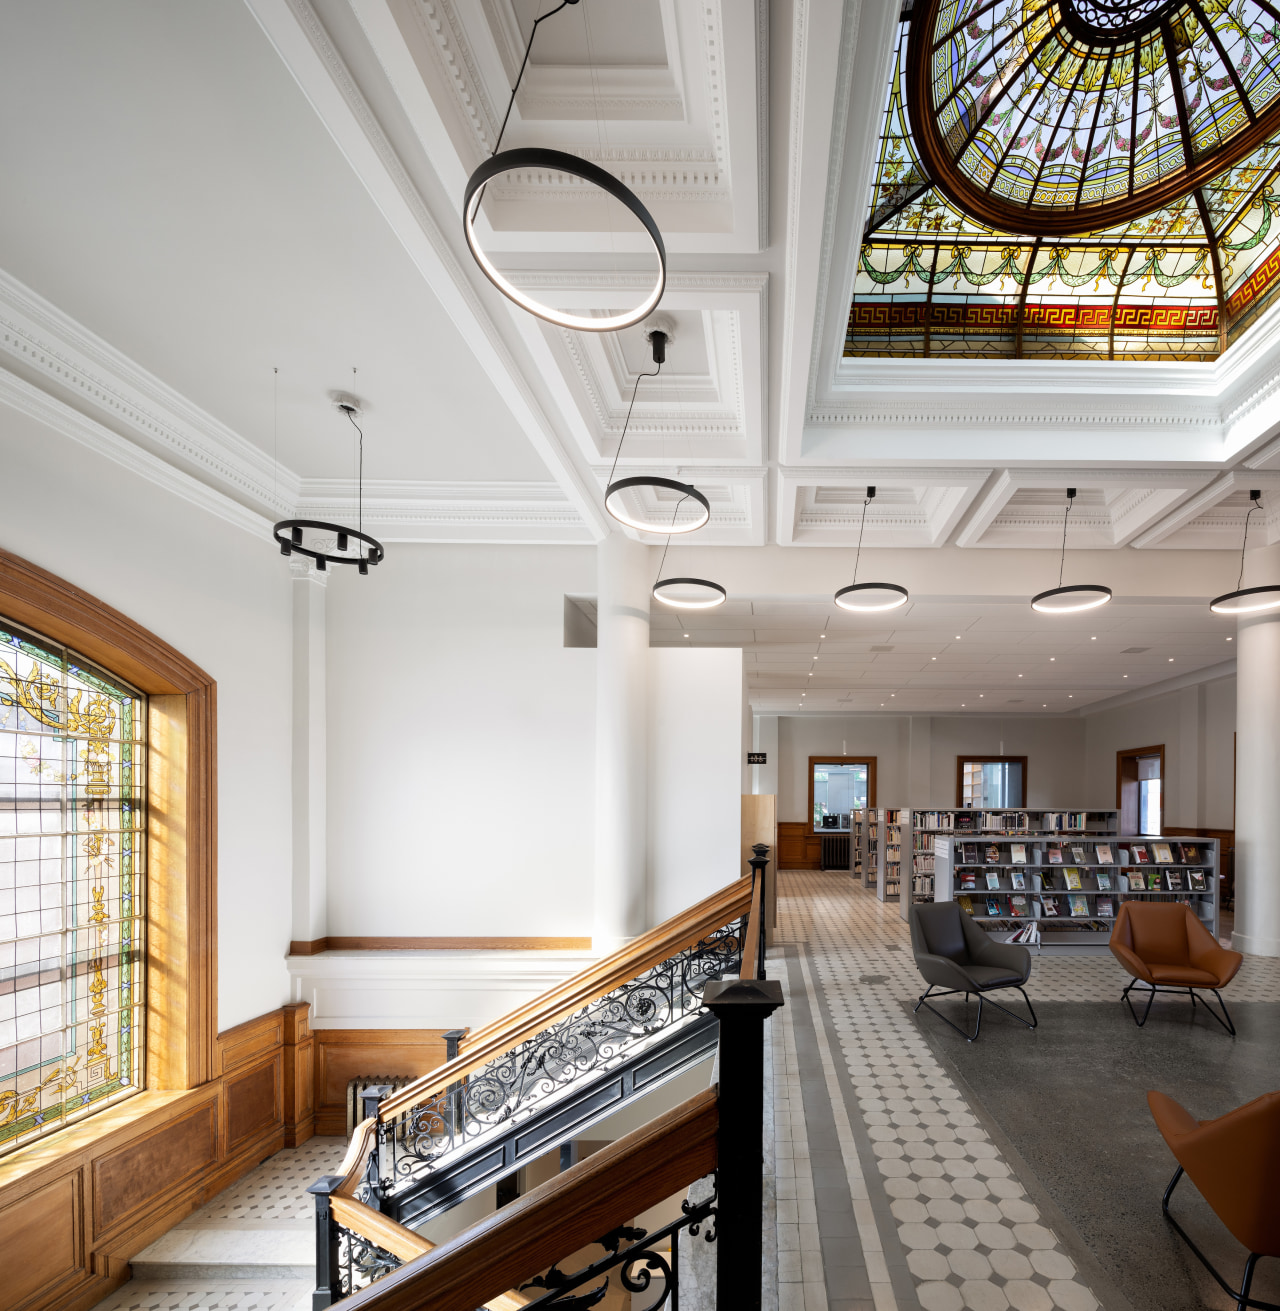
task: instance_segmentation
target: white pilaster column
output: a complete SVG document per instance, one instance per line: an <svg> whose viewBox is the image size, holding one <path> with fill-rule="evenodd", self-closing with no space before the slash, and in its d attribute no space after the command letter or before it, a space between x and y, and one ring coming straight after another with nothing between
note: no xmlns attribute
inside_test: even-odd
<svg viewBox="0 0 1280 1311"><path fill-rule="evenodd" d="M647 776L650 590L653 582L651 549L615 532L598 545L596 786L593 950L607 954L646 930L647 909Z"/></svg>
<svg viewBox="0 0 1280 1311"><path fill-rule="evenodd" d="M293 940L314 941L327 935L326 789L327 785L326 706L326 574L317 573L310 563L294 559L291 563L293 601L292 796L292 872Z"/></svg>
<svg viewBox="0 0 1280 1311"><path fill-rule="evenodd" d="M1280 612L1240 618L1236 637L1237 680L1237 730L1234 948L1243 952L1267 956L1280 956L1280 843L1276 839L1275 817L1280 801ZM1280 581L1280 547L1270 547L1248 553L1243 583L1245 587Z"/></svg>

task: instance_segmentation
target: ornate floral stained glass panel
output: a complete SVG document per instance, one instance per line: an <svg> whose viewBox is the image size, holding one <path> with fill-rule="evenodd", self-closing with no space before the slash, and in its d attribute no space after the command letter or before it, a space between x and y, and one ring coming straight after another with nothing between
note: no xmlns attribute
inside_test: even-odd
<svg viewBox="0 0 1280 1311"><path fill-rule="evenodd" d="M145 698L72 653L17 629L0 618L0 1154L140 1090L142 1084L145 893Z"/></svg>
<svg viewBox="0 0 1280 1311"><path fill-rule="evenodd" d="M844 354L858 356L1212 361L1280 296L1280 129L1265 137L1242 159L1139 217L1071 235L1033 235L1023 226L1003 227L974 216L937 184L911 126L908 56L913 24L929 7L917 2L900 24L894 71L886 94L873 191L861 244ZM988 126L1002 153L1027 144L1043 182L1050 172L1039 164L1059 148L1033 122L1045 79L1030 76L1016 79L1020 107L991 115ZM1280 19L1263 28L1247 24L1249 48L1238 55L1256 79L1245 83L1249 96L1270 99L1272 61L1280 74ZM989 50L993 15L1013 13L1009 0L945 0L942 17L969 23L964 39ZM1236 7L1212 4L1196 39L1234 49L1244 40ZM972 60L949 71L985 111L990 80ZM1106 166L1097 135L1092 145L1064 151L1054 168ZM1066 14L1059 0L1026 0L1017 14ZM1093 173L1081 190L1077 171L1074 194L1093 217L1105 218L1105 209L1086 205ZM1115 110L1093 94L1087 125ZM1052 125L1065 122L1062 96L1056 97ZM1151 143L1163 141L1152 126Z"/></svg>

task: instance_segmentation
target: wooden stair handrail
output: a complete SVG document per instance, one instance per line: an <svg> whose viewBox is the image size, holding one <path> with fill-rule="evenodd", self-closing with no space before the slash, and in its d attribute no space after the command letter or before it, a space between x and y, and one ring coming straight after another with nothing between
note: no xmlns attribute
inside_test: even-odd
<svg viewBox="0 0 1280 1311"><path fill-rule="evenodd" d="M756 980L761 936L763 930L762 913L763 878L754 879L749 914L748 924L743 947L742 961L739 977L745 980Z"/></svg>
<svg viewBox="0 0 1280 1311"><path fill-rule="evenodd" d="M464 1040L466 1048L459 1056L409 1084L379 1103L378 1121L387 1123L418 1103L445 1091L448 1086L497 1058L560 1019L601 998L623 984L705 938L710 933L747 911L751 903L751 882L745 878L730 884L548 991Z"/></svg>
<svg viewBox="0 0 1280 1311"><path fill-rule="evenodd" d="M447 1242L410 1261L342 1302L345 1309L374 1308L379 1311L472 1311L584 1247L713 1171L717 1165L718 1091L714 1086L625 1136L489 1216Z"/></svg>
<svg viewBox="0 0 1280 1311"><path fill-rule="evenodd" d="M330 1196L330 1215L339 1225L407 1263L434 1250L438 1246L419 1234L351 1197L336 1192ZM519 1311L532 1299L527 1295L510 1289L485 1303L489 1311ZM376 1128L376 1122L370 1118L365 1124Z"/></svg>

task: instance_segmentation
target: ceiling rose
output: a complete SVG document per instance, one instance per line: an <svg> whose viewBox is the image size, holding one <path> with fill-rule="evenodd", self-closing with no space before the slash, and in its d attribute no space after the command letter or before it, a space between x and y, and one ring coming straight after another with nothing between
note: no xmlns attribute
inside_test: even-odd
<svg viewBox="0 0 1280 1311"><path fill-rule="evenodd" d="M1276 9L1263 0L1107 0L915 0L908 50L907 97L912 129L932 178L954 203L992 227L1039 237L1096 231L1140 217L1189 193L1248 154L1280 128L1280 50L1273 38Z"/></svg>

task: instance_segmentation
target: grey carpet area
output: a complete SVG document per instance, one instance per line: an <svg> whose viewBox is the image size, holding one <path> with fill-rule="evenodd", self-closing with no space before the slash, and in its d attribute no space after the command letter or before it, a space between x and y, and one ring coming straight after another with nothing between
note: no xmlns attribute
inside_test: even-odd
<svg viewBox="0 0 1280 1311"><path fill-rule="evenodd" d="M988 1008L979 1040L971 1045L922 1008L916 1020L935 1052L971 1092L973 1103L1022 1159L1076 1234L1062 1235L1067 1242L1082 1243L1135 1311L1223 1311L1235 1307L1162 1218L1159 1201L1176 1164L1156 1129L1145 1100L1149 1088L1167 1092L1199 1119L1213 1118L1265 1092L1280 1089L1280 1005L1244 1002L1230 1007L1240 1035L1233 1039L1184 998L1161 997L1144 1029L1139 1029L1121 1003L1044 1003L1037 1006L1041 1026L1032 1032ZM1246 1255L1184 1176L1171 1206L1180 1223L1229 1281L1238 1286ZM1263 1258L1250 1296L1280 1303L1280 1260ZM963 1002L939 1002L947 1013L963 1023Z"/></svg>

